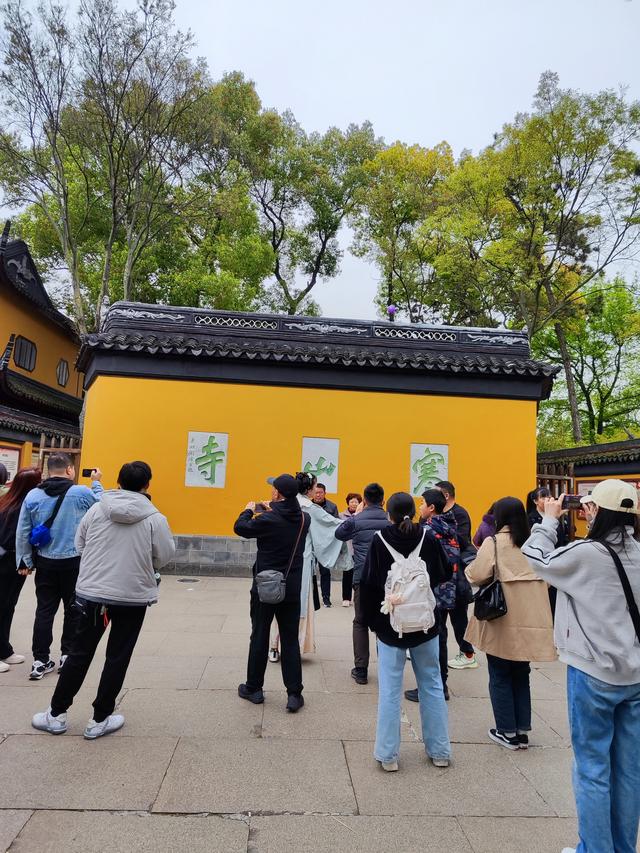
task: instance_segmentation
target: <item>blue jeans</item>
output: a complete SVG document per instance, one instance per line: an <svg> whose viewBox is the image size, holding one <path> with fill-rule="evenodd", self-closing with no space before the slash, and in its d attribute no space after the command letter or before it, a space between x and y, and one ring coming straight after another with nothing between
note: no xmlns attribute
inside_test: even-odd
<svg viewBox="0 0 640 853"><path fill-rule="evenodd" d="M569 666L567 674L569 719L574 756L573 780L578 816L579 843L576 853L635 853L640 815L640 764L637 751L640 740L640 684L625 686L610 685Z"/></svg>
<svg viewBox="0 0 640 853"><path fill-rule="evenodd" d="M432 758L450 758L451 750L448 729L448 716L439 665L439 637L435 638L410 649L411 661L418 687L422 732L426 753ZM398 758L401 740L401 705L404 667L406 660L406 649L386 645L378 639L378 676L379 688L376 739L373 756L379 761L390 762Z"/></svg>

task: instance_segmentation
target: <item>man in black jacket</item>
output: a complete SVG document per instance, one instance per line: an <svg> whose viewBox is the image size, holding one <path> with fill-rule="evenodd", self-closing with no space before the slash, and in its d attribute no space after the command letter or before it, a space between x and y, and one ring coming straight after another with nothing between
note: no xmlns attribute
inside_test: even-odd
<svg viewBox="0 0 640 853"><path fill-rule="evenodd" d="M456 526L456 537L460 547L461 569L475 558L475 549L471 537L471 519L466 509L456 503L455 486L449 481L440 481L435 485L443 494L446 500L442 518ZM462 602L449 611L444 611L444 618L441 638L446 646L447 638L447 631L446 622L447 614L450 619L459 648L459 653L452 659L448 661L448 668L457 670L478 668L478 664L473 647L464 637L468 626L468 602Z"/></svg>
<svg viewBox="0 0 640 853"><path fill-rule="evenodd" d="M267 604L260 601L254 580L251 590L250 611L252 626L246 683L239 684L238 696L255 704L264 703L263 682L268 659L270 626L275 615L278 624L281 646L281 659L283 680L288 694L287 710L294 713L304 706L301 661L298 637L303 556L306 537L310 524L310 517L303 513L297 500L298 490L297 480L290 475L284 474L268 481L273 487L272 501L267 511L255 516L256 505L251 501L235 523L234 532L241 537L257 539L258 554L252 574L267 570L275 570L287 575L285 599L279 604Z"/></svg>
<svg viewBox="0 0 640 853"><path fill-rule="evenodd" d="M352 541L354 566L353 575L354 601L353 640L354 656L354 667L350 674L358 684L364 685L368 683L369 647L369 630L362 605L359 587L363 568L370 544L377 531L383 529L389 525L388 515L383 508L384 500L384 489L377 483L372 483L364 488L364 507L351 518L345 520L335 531L336 538L342 541Z"/></svg>

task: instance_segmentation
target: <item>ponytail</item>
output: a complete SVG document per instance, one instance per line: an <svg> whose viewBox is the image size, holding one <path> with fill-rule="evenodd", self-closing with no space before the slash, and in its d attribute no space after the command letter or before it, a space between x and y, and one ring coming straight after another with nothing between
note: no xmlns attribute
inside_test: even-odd
<svg viewBox="0 0 640 853"><path fill-rule="evenodd" d="M420 526L412 521L416 514L415 502L412 496L407 493L400 492L392 495L389 500L387 506L389 515L391 520L397 527L402 536L413 537L420 533Z"/></svg>
<svg viewBox="0 0 640 853"><path fill-rule="evenodd" d="M296 472L295 478L298 484L298 493L305 496L315 485L317 481L315 475L305 472Z"/></svg>

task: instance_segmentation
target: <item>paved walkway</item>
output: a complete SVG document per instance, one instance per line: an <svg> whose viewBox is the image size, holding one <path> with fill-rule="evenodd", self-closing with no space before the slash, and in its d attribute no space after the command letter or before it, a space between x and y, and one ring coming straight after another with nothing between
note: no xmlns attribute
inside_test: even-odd
<svg viewBox="0 0 640 853"><path fill-rule="evenodd" d="M351 665L350 623L353 611L337 607L317 613L318 653L304 662L306 708L297 715L287 715L278 665L269 664L265 705L253 706L238 699L236 689L244 674L248 637L248 581L201 577L197 583L181 583L174 577L164 577L161 602L148 616L118 705L128 721L121 732L91 743L82 738L102 660L98 659L69 715L69 732L56 738L30 728L31 714L47 707L56 676L30 684L26 663L0 677L0 850L15 853L120 853L183 851L191 853L307 853L443 851L450 853L555 853L575 841L563 665L544 665L532 674L535 718L532 750L513 753L487 742L486 731L491 720L484 661L479 670L451 673L450 723L455 763L448 771L427 765L420 737L418 706L405 702L400 773L384 775L372 758L376 708L376 666L372 665L369 686L359 688L349 676ZM29 580L15 616L14 646L21 652L29 650L34 603L33 583ZM407 666L407 687L413 679Z"/></svg>

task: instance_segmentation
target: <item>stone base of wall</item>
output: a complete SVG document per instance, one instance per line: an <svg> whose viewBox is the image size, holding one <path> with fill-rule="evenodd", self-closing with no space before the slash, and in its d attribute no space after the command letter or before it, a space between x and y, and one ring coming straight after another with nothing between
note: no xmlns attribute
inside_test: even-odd
<svg viewBox="0 0 640 853"><path fill-rule="evenodd" d="M237 537L207 536L194 536L184 535L175 537L176 551L174 560L161 570L162 575L183 575L225 577L251 577L257 551L255 540L247 540ZM334 579L341 579L342 572L332 572Z"/></svg>
<svg viewBox="0 0 640 853"><path fill-rule="evenodd" d="M236 537L208 536L185 536L175 536L176 551L174 560L161 570L161 574L228 577L250 577L256 554L256 540L246 540Z"/></svg>

